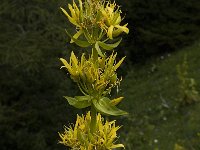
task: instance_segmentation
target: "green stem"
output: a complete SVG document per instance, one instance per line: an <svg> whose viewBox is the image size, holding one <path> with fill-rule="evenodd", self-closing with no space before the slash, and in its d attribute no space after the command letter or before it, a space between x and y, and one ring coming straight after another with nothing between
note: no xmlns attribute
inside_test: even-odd
<svg viewBox="0 0 200 150"><path fill-rule="evenodd" d="M96 61L98 60L98 53L94 45L93 44L92 52L93 60Z"/></svg>
<svg viewBox="0 0 200 150"><path fill-rule="evenodd" d="M92 135L94 133L96 129L96 125L97 121L96 116L97 112L94 105L92 103L91 108L91 121L90 128ZM93 44L92 54L93 60L98 67L98 53L94 45Z"/></svg>
<svg viewBox="0 0 200 150"><path fill-rule="evenodd" d="M91 105L91 120L90 129L92 134L95 132L96 128L96 121L97 123L96 116L96 112L97 114L95 107L94 109L94 105Z"/></svg>

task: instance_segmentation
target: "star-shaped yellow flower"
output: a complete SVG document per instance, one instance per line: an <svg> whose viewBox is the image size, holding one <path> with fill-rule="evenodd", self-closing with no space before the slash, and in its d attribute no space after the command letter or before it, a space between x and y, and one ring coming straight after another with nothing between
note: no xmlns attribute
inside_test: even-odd
<svg viewBox="0 0 200 150"><path fill-rule="evenodd" d="M123 32L127 33L127 34L129 33L129 29L127 27L128 24L126 24L122 26L120 24L122 20L121 15L121 9L120 11L119 6L117 6L115 2L113 3L108 2L105 7L101 10L103 16L105 20L105 24L107 27L107 35L111 40L112 38L117 36Z"/></svg>

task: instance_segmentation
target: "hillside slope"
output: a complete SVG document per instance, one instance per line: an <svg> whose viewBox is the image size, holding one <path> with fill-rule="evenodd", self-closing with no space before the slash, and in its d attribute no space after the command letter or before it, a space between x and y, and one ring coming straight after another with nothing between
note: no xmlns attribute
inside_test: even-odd
<svg viewBox="0 0 200 150"><path fill-rule="evenodd" d="M180 105L179 98L180 100L180 82L177 76L177 64L182 64L186 54L187 60L189 66L188 71L188 76L196 80L196 90L200 92L200 43L197 43L178 52L166 55L150 61L144 65L136 66L132 69L124 79L121 88L125 99L121 106L124 110L127 110L130 114L128 117L122 118L120 123L124 125L121 131L121 138L126 145L127 149L145 150L143 149L152 150L172 150L176 147L183 147L187 150L200 149L200 138L197 133L200 133L200 103L189 104L185 105Z"/></svg>

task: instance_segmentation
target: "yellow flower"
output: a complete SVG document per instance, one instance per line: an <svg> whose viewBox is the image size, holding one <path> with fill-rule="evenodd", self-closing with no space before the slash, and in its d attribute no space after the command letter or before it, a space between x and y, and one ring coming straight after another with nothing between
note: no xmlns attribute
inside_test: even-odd
<svg viewBox="0 0 200 150"><path fill-rule="evenodd" d="M60 59L64 65L60 68L66 68L70 74L73 81L77 83L81 91L84 95L90 95L95 97L99 97L104 96L110 93L111 89L116 86L120 83L120 79L117 78L117 74L116 71L123 61L125 57L121 59L117 64L116 62L116 58L117 54L113 54L111 55L107 58L98 57L98 60L94 60L92 56L87 59L85 58L85 54L82 54L80 62L73 52L72 51L69 63L65 60L66 59L60 58Z"/></svg>
<svg viewBox="0 0 200 150"><path fill-rule="evenodd" d="M73 2L73 6L70 4L68 4L68 7L70 11L71 15L71 17L69 14L65 9L61 8L61 9L63 12L67 17L69 21L77 27L81 28L81 24L83 16L82 15L82 2L83 1L79 0L79 7L81 8L78 8L78 7L74 1Z"/></svg>
<svg viewBox="0 0 200 150"><path fill-rule="evenodd" d="M119 6L117 6L115 2L113 3L107 2L107 4L101 11L103 16L105 20L105 24L108 29L107 30L107 36L111 39L113 39L113 35L115 37L117 36L123 32L124 32L128 34L129 32L129 30L126 26L129 24L126 24L122 26L120 24L122 20L120 13L121 15L121 9L120 11Z"/></svg>
<svg viewBox="0 0 200 150"><path fill-rule="evenodd" d="M113 39L113 37L117 37L118 36L123 32L127 33L128 35L129 30L127 27L128 23L122 26L120 24L122 20L121 15L121 11L115 2L111 3L108 1L102 0L104 1L96 0L85 0L83 3L82 0L79 0L79 7L73 0L73 4L68 4L69 14L65 9L61 8L61 9L71 23L76 26L77 31L73 36L69 36L71 37L71 43L75 42L76 44L80 46L80 42L78 43L75 41L82 35L83 35L88 43L93 44L97 43L96 42L101 40L106 34L109 39ZM90 44L85 44L88 45Z"/></svg>
<svg viewBox="0 0 200 150"><path fill-rule="evenodd" d="M73 35L73 39L71 39L71 43L73 43L75 39L77 39L83 34L88 42L91 43L95 43L95 41L99 40L103 37L99 34L101 33L103 36L102 30L103 29L99 28L100 24L101 21L102 23L102 19L103 19L100 13L100 8L102 7L103 3L99 0L91 0L89 1L85 0L83 3L82 0L79 0L79 8L73 0L73 5L69 4L68 3L68 8L70 11L70 15L65 9L61 8L62 12L66 15L68 19L72 24L76 26L77 32Z"/></svg>
<svg viewBox="0 0 200 150"><path fill-rule="evenodd" d="M80 67L78 65L78 61L76 57L73 52L72 50L70 60L69 64L65 59L61 58L59 59L63 62L64 66L60 67L63 68L63 67L67 68L68 72L71 74L71 78L75 81L73 82L78 82L79 80L79 71Z"/></svg>
<svg viewBox="0 0 200 150"><path fill-rule="evenodd" d="M59 133L60 139L59 143L64 144L62 145L68 146L75 150L75 149L86 150L95 150L93 149L102 150L111 150L115 148L124 148L124 144L115 144L115 142L117 138L117 133L116 133L119 129L120 127L115 125L115 121L104 121L99 112L97 116L96 117L97 121L96 122L96 128L95 132L91 135L90 127L91 119L90 112L88 112L85 117L84 115L81 116L77 115L77 118L76 123L73 128L72 126L68 127L64 126L64 133Z"/></svg>

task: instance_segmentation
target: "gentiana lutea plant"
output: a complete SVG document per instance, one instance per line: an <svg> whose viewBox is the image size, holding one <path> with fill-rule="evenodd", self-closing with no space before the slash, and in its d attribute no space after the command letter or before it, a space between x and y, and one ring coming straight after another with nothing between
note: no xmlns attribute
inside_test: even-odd
<svg viewBox="0 0 200 150"><path fill-rule="evenodd" d="M122 115L127 115L127 112L123 111L115 106L122 101L123 97L118 97L110 100L110 96L111 92L114 88L119 86L122 79L117 76L117 70L124 61L125 57L122 58L118 61L116 61L117 53L113 51L120 43L122 39L120 35L124 33L128 34L129 30L127 24L121 25L122 19L122 13L119 6L114 2L103 0L78 0L78 2L73 1L72 4L68 4L68 9L61 8L62 11L67 18L75 27L76 34L72 35L66 30L67 35L71 38L70 43L74 43L82 48L91 49L90 53L84 53L78 58L72 50L70 60L66 60L63 58L59 58L64 66L60 67L66 69L69 73L71 78L80 90L83 95L72 97L64 96L68 103L76 108L81 109L88 107L92 108L86 115L78 116L74 126L64 127L64 133L59 133L60 138L59 143L69 147L74 150L80 149L81 150L111 150L117 148L124 148L124 144L116 144L117 136L116 132L120 127L115 125L115 121L106 121L100 114L117 116ZM108 51L112 51L108 57L106 53Z"/></svg>

